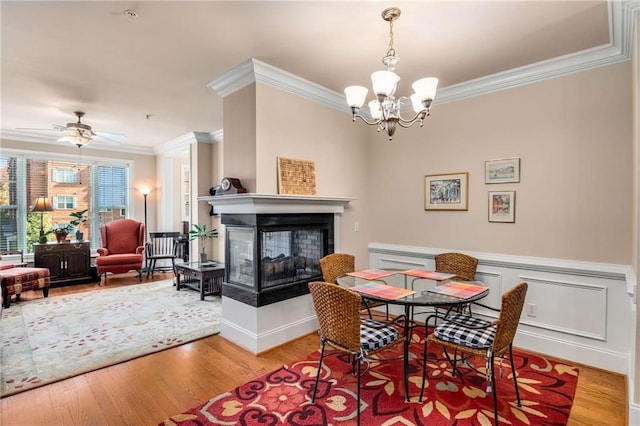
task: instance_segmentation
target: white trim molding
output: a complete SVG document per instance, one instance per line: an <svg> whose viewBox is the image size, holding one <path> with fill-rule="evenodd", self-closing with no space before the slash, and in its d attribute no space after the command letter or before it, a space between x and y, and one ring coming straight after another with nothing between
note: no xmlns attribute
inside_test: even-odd
<svg viewBox="0 0 640 426"><path fill-rule="evenodd" d="M629 374L631 360L633 356L633 343L627 326L635 322L635 306L628 292L627 279L631 265L606 264L477 252L463 252L479 259L476 280L490 287L489 295L481 303L499 309L501 294L519 282L524 281L529 283L526 303L534 305L535 314L529 314L524 310L515 342L516 346L568 360L623 374ZM435 254L452 250L427 247L407 246L380 243L369 243L369 267L374 268L413 268L418 267L435 268ZM491 317L496 315L487 310L474 309L479 315Z"/></svg>

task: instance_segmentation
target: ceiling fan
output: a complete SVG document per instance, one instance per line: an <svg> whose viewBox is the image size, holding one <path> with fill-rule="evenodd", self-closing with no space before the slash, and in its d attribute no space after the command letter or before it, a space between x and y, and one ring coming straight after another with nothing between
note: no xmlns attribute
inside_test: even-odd
<svg viewBox="0 0 640 426"><path fill-rule="evenodd" d="M81 122L81 120L85 113L81 111L73 111L77 118L77 122L73 122L69 123L65 126L54 124L51 129L20 128L20 130L57 131L62 132L63 136L56 141L65 141L77 146L80 147L84 146L91 142L96 136L100 138L101 141L111 145L119 145L121 141L127 139L126 135L118 133L104 132L99 132L93 131L92 127Z"/></svg>

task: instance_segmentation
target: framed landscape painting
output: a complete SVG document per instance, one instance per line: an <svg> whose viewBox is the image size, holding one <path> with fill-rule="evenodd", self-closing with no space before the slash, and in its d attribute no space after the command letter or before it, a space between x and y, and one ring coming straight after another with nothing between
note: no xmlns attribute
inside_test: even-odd
<svg viewBox="0 0 640 426"><path fill-rule="evenodd" d="M468 210L468 172L461 173L425 175L425 210Z"/></svg>
<svg viewBox="0 0 640 426"><path fill-rule="evenodd" d="M488 191L488 214L489 222L494 222L515 223L515 191Z"/></svg>
<svg viewBox="0 0 640 426"><path fill-rule="evenodd" d="M491 160L485 161L485 183L491 184L496 183L512 183L520 181L520 158L507 158L505 159Z"/></svg>

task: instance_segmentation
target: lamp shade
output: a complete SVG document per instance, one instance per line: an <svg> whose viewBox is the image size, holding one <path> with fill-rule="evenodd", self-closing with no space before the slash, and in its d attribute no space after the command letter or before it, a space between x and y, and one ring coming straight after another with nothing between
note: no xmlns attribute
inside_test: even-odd
<svg viewBox="0 0 640 426"><path fill-rule="evenodd" d="M428 100L432 100L435 98L437 87L439 80L433 77L429 77L427 78L423 78L416 81L412 84L412 88L418 96L421 101Z"/></svg>
<svg viewBox="0 0 640 426"><path fill-rule="evenodd" d="M39 212L52 211L54 210L51 203L47 197L38 197L35 202L31 210L31 212Z"/></svg>
<svg viewBox="0 0 640 426"><path fill-rule="evenodd" d="M416 93L410 96L410 97L412 104L413 109L415 113L419 113L425 110L426 108L422 102L422 101Z"/></svg>
<svg viewBox="0 0 640 426"><path fill-rule="evenodd" d="M380 119L382 116L382 112L380 104L377 100L373 100L368 103L368 104L370 112L372 118L376 120Z"/></svg>
<svg viewBox="0 0 640 426"><path fill-rule="evenodd" d="M350 107L354 107L359 108L364 104L368 90L366 87L360 86L349 86L344 89L345 94L347 103Z"/></svg>
<svg viewBox="0 0 640 426"><path fill-rule="evenodd" d="M392 96L395 92L397 84L400 79L398 75L391 71L385 70L377 71L371 74L371 78L372 82L373 90L376 95Z"/></svg>

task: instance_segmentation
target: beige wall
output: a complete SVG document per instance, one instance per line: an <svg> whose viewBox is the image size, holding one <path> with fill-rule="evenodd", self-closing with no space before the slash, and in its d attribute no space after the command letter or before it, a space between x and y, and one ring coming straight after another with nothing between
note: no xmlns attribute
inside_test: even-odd
<svg viewBox="0 0 640 426"><path fill-rule="evenodd" d="M239 178L243 186L250 192L256 192L256 161L257 152L255 143L256 139L256 95L255 84L252 84L224 98L224 109L223 120L225 142L222 151L223 176Z"/></svg>
<svg viewBox="0 0 640 426"><path fill-rule="evenodd" d="M631 264L632 206L632 153L631 64L627 62L442 105L435 104L424 128L399 129L392 143L371 129L369 179L371 223L376 232L368 232L369 241L516 255L626 264ZM469 211L424 211L424 175L469 171ZM507 157L521 157L521 182L516 184L484 184L484 160ZM516 190L516 223L487 223L487 191Z"/></svg>

